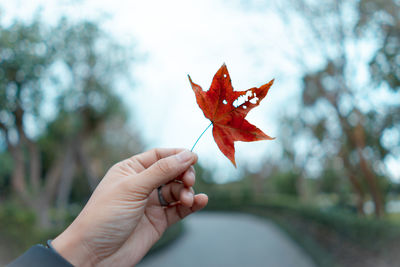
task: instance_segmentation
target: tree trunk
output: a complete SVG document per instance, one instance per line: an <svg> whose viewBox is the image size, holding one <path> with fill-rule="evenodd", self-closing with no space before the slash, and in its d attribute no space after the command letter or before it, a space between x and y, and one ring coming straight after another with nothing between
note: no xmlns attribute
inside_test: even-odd
<svg viewBox="0 0 400 267"><path fill-rule="evenodd" d="M356 173L353 169L350 163L348 158L349 158L347 154L343 155L344 154L343 149L340 154L341 154L343 161L344 166L347 172L347 175L349 179L353 189L353 191L356 195L356 202L357 210L360 215L365 215L364 209L365 193L365 192L358 178L357 177Z"/></svg>
<svg viewBox="0 0 400 267"><path fill-rule="evenodd" d="M373 200L375 208L375 215L380 218L384 213L384 206L380 188L376 176L371 169L368 163L363 154L363 150L365 147L365 137L364 130L360 122L356 127L354 131L354 141L356 145L359 158L360 169L363 173Z"/></svg>
<svg viewBox="0 0 400 267"><path fill-rule="evenodd" d="M73 179L73 175L75 170L74 149L74 145L70 145L67 149L65 158L64 159L60 180L56 202L56 206L57 208L62 210L66 208L68 204L68 201L71 190Z"/></svg>
<svg viewBox="0 0 400 267"><path fill-rule="evenodd" d="M26 203L29 202L29 198L25 180L25 170L24 157L22 148L21 149L20 145L17 146L9 149L13 158L14 166L11 179L12 188L13 190L17 195L19 197Z"/></svg>
<svg viewBox="0 0 400 267"><path fill-rule="evenodd" d="M357 210L359 214L364 216L365 215L364 208L364 202L365 194L360 184L355 175L354 175L350 173L348 175L351 183L355 192L356 192L356 197L357 195L356 202Z"/></svg>
<svg viewBox="0 0 400 267"><path fill-rule="evenodd" d="M50 211L50 203L47 199L45 195L41 195L43 196L38 196L32 203L32 209L34 210L36 217L36 226L40 229L51 229L52 225L50 218L49 209Z"/></svg>
<svg viewBox="0 0 400 267"><path fill-rule="evenodd" d="M29 158L29 179L32 189L33 194L36 195L38 194L41 186L40 182L41 168L41 155L39 150L36 144L27 138L25 136L25 140L27 144L29 152L30 157Z"/></svg>

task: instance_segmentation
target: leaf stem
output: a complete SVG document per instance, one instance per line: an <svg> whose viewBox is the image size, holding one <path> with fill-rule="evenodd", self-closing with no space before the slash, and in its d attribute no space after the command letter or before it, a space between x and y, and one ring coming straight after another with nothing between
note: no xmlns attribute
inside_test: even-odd
<svg viewBox="0 0 400 267"><path fill-rule="evenodd" d="M196 141L190 151L193 151L194 148L200 139L203 135L213 123L212 121L207 127L201 134Z"/></svg>

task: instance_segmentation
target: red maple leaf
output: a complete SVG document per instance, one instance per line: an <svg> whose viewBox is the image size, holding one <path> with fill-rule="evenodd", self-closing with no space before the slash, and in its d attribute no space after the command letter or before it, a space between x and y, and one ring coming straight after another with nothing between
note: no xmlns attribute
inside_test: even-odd
<svg viewBox="0 0 400 267"><path fill-rule="evenodd" d="M210 119L213 126L213 137L218 146L221 151L233 164L236 168L234 141L240 141L249 142L263 140L270 140L274 139L264 133L255 126L249 123L245 118L247 114L252 108L256 107L267 94L274 81L273 79L268 83L258 88L255 87L244 91L233 91L229 74L226 66L224 63L214 76L211 86L208 91L203 91L201 87L193 82L189 75L189 80L196 97L197 103L202 110L206 118Z"/></svg>

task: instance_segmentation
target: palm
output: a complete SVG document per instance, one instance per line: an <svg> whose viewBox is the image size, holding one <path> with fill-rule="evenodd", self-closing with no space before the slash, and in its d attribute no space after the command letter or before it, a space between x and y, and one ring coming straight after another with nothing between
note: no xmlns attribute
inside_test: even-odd
<svg viewBox="0 0 400 267"><path fill-rule="evenodd" d="M202 196L197 196L190 201L187 201L181 197L182 193L191 190L186 187L187 183L185 175L193 169L188 170L178 177L175 177L183 183L175 183L174 180L166 185L163 190L163 194L168 203L175 202L175 204L167 207L161 207L159 202L157 189L155 189L148 195L141 191L140 188L134 191L124 191L127 193L118 195L116 200L107 205L113 215L108 218L112 219L103 225L104 229L99 232L107 232L112 231L117 228L119 232L117 235L111 234L114 241L106 240L110 257L104 257L103 266L129 266L133 263L137 263L146 253L150 248L162 235L168 227L194 211L197 207L203 206ZM133 176L139 174L148 168L147 164L140 160L132 158L114 166L106 176L99 188L106 187L116 179L120 180L127 176ZM188 184L195 183L193 181ZM125 232L121 234L121 230Z"/></svg>

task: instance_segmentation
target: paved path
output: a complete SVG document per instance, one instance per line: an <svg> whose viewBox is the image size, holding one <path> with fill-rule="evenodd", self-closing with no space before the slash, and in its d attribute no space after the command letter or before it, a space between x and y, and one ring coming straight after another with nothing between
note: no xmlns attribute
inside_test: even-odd
<svg viewBox="0 0 400 267"><path fill-rule="evenodd" d="M279 267L316 267L310 257L306 254L276 226L272 222L249 215L243 214L219 213L204 213L192 215L185 219L185 231L184 235L171 245L165 249L143 260L137 267L155 267L159 266L172 267L222 267L226 266L231 267L250 267L254 266Z"/></svg>

